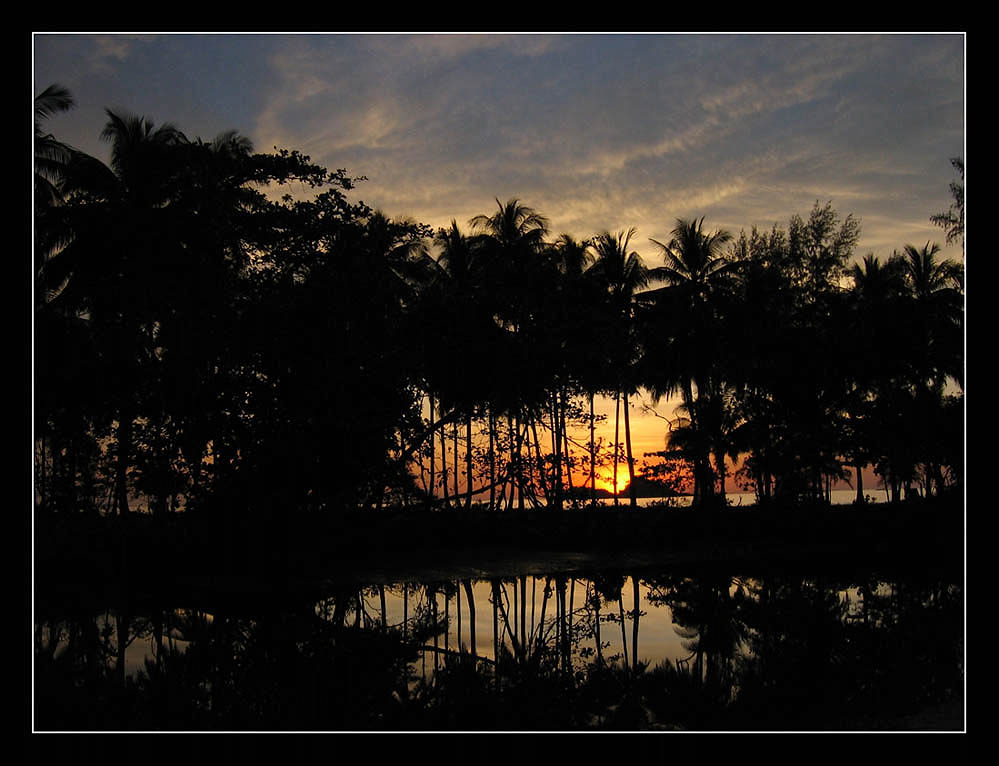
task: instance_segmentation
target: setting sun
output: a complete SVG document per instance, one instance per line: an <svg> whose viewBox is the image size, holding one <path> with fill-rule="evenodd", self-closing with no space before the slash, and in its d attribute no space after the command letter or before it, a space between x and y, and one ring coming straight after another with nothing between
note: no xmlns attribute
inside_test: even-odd
<svg viewBox="0 0 999 766"><path fill-rule="evenodd" d="M612 472L606 473L598 473L596 479L596 487L614 494L619 494L625 491L629 483L627 470L618 470L616 489Z"/></svg>

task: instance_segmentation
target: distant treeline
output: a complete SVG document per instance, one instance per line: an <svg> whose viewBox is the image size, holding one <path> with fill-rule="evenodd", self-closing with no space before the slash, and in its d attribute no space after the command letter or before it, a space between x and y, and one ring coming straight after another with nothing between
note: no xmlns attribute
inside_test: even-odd
<svg viewBox="0 0 999 766"><path fill-rule="evenodd" d="M101 136L111 144L109 166L44 132L44 119L73 105L69 92L53 85L35 99L35 485L39 508L48 512L121 514L144 506L155 513L220 509L261 514L434 503L451 507L560 508L595 497L597 468L612 466L635 487L645 479L671 490L690 480L696 504L724 503L726 456L740 463L738 480L761 501L822 502L833 482L873 465L895 500L959 489L963 468L963 266L941 258L938 244L907 245L888 259L854 260L860 223L822 203L783 226L734 234L707 228L703 220L676 220L669 241L652 241L663 261L647 264L632 248L635 230L579 238L551 233L545 217L514 198L467 222L436 231L416 221L393 219L349 198L359 178L318 166L296 150L259 153L237 132L192 140L170 125L111 111ZM638 390L681 399L656 469L636 478L628 402ZM602 394L617 400L614 444L597 444L593 399ZM952 183L955 207L935 217L951 241L963 233L963 187Z"/></svg>

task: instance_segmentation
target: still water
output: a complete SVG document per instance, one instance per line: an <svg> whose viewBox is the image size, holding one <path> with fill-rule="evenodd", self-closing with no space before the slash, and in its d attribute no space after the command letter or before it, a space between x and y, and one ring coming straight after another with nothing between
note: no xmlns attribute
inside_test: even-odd
<svg viewBox="0 0 999 766"><path fill-rule="evenodd" d="M651 505L664 504L676 507L689 507L692 502L692 496L680 496L666 499L654 498L636 498L636 503L641 507L646 507ZM757 499L754 492L726 492L726 500L728 505L735 507L755 505ZM855 503L857 494L855 489L832 489L829 496L831 505L849 505ZM863 491L867 502L887 502L888 498L883 488L877 487L868 487ZM625 495L618 498L618 504L628 506L629 498ZM613 505L613 498L601 498L599 502L608 506Z"/></svg>
<svg viewBox="0 0 999 766"><path fill-rule="evenodd" d="M252 610L117 607L47 616L35 625L35 729L40 730L290 730L307 731L402 730L863 730L909 728L923 710L963 699L963 594L959 584L930 578L758 576L710 573L649 575L602 573L380 584L331 590L325 597ZM960 707L956 719L925 728L961 728Z"/></svg>

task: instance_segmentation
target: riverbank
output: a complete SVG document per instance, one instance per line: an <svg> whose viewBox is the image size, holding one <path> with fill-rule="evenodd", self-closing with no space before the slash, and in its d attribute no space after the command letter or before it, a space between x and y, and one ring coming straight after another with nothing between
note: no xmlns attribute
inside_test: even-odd
<svg viewBox="0 0 999 766"><path fill-rule="evenodd" d="M125 518L52 517L35 520L33 578L37 603L48 598L60 601L97 593L200 594L253 598L314 590L345 583L497 577L557 571L566 573L617 570L635 573L647 568L689 570L712 568L809 572L864 570L946 571L960 578L964 560L963 506L944 500L900 505L839 506L776 511L742 507L708 512L699 509L633 508L518 512L384 510L278 519L251 519L230 513L207 518L179 513L160 517L138 514Z"/></svg>

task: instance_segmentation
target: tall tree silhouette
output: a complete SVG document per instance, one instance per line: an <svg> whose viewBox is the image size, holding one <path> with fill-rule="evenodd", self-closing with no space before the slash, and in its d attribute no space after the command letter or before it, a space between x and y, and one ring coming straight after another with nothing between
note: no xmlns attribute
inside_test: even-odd
<svg viewBox="0 0 999 766"><path fill-rule="evenodd" d="M489 364L489 350L495 348L494 323L481 310L481 301L483 263L476 241L461 232L453 219L449 228L438 230L434 240L440 249L432 279L421 296L422 307L420 316L428 322L426 357L431 368L427 373L433 388L439 395L442 408L446 404L454 409L454 420L463 419L465 427L465 460L466 508L470 508L473 491L473 450L472 425L478 403L489 401L488 393L483 389Z"/></svg>
<svg viewBox="0 0 999 766"><path fill-rule="evenodd" d="M477 215L470 220L471 228L483 236L478 241L495 302L489 307L506 333L497 374L502 377L505 403L502 408L508 415L512 441L511 460L520 511L525 507L526 476L522 450L522 436L533 408L547 399L548 364L550 357L544 343L548 329L539 321L539 309L548 291L544 254L548 229L548 219L514 197L504 203L496 199L497 209L492 215Z"/></svg>
<svg viewBox="0 0 999 766"><path fill-rule="evenodd" d="M105 382L116 403L116 463L113 499L117 513L128 513L127 471L131 457L134 419L138 413L142 367L155 342L157 312L164 308L164 297L157 276L179 246L175 238L174 210L169 204L176 189L176 148L187 140L172 124L156 127L149 119L107 111L108 121L100 137L111 144L110 167L86 155L75 153L66 167L62 185L63 193L74 198L74 204L66 207L74 239L49 260L44 274L49 287L65 284L54 300L71 311L86 312L104 340L103 353L108 365Z"/></svg>
<svg viewBox="0 0 999 766"><path fill-rule="evenodd" d="M629 493L631 507L637 506L634 461L631 444L629 395L637 390L634 367L638 353L634 308L635 294L649 284L650 272L637 252L629 250L631 239L637 231L633 228L616 234L604 231L593 240L593 248L596 258L590 271L594 277L601 281L607 292L608 319L612 330L603 337L608 343L607 351L609 365L614 371L614 391L623 401L627 463L629 476ZM617 444L615 444L614 470L615 496L617 493Z"/></svg>
<svg viewBox="0 0 999 766"><path fill-rule="evenodd" d="M721 427L723 406L720 358L720 301L723 290L730 285L737 262L729 258L724 248L733 239L728 231L705 232L701 220L677 219L670 242L651 241L659 250L666 264L653 270L654 277L667 283L665 287L649 292L647 300L655 302L650 313L664 337L654 346L660 351L651 358L656 367L648 372L651 393L656 400L679 391L692 430L701 435L690 443L701 445L694 460L694 502L708 502L713 494L714 477L709 458L712 444L722 441L716 429Z"/></svg>
<svg viewBox="0 0 999 766"><path fill-rule="evenodd" d="M950 244L960 238L963 254L964 250L964 165L962 158L956 157L951 159L952 166L959 175L960 181L952 181L949 186L953 201L947 211L930 217L932 223L944 229L946 238L946 244Z"/></svg>

